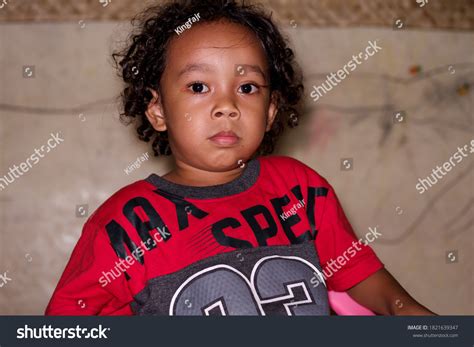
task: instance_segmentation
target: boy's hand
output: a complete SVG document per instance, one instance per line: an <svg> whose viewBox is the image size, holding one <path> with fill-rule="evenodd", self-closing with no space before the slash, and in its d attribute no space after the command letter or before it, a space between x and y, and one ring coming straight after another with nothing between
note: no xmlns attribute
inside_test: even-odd
<svg viewBox="0 0 474 347"><path fill-rule="evenodd" d="M363 281L351 288L346 292L359 303L369 309L379 314L386 315L437 315L420 304L410 296L389 272L385 269L381 269Z"/></svg>

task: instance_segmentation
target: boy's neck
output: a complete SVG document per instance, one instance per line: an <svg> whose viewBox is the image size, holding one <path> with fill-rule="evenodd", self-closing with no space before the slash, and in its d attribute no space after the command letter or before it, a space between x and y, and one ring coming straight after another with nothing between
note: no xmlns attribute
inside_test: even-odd
<svg viewBox="0 0 474 347"><path fill-rule="evenodd" d="M238 167L232 170L223 172L214 172L206 171L194 168L177 167L163 176L161 177L169 181L180 185L193 186L209 186L225 184L234 180L240 176L245 169Z"/></svg>

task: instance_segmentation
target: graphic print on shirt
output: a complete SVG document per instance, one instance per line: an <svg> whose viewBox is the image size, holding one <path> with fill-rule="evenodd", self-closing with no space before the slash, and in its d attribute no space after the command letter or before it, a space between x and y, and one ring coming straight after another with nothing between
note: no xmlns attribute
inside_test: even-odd
<svg viewBox="0 0 474 347"><path fill-rule="evenodd" d="M290 244L297 244L314 240L317 234L315 217L316 199L319 197L326 198L328 189L324 187L308 187L308 198L306 210L306 215L310 230L305 231L297 237L292 228L303 220L301 216L296 213L286 218L278 218L274 219L268 207L261 204L254 205L239 211L245 222L244 224L235 216L230 215L213 222L208 229L210 233L219 245L236 249L250 248L254 247L250 241L234 237L228 235L225 230L243 228L250 229L257 241L259 246L268 246L267 240L276 236L278 229L282 229ZM159 213L153 206L149 200L143 197L136 197L129 200L123 207L123 215L136 230L132 231L139 235L142 247L151 250L157 246L156 242L150 243L151 231L159 231L165 244L173 236L173 232L184 231L195 226L190 224L191 215L196 220L201 220L209 215L209 212L203 210L181 197L156 189L155 193L173 203L176 214L176 220L165 222ZM113 219L105 227L112 246L119 258L126 259L127 255L126 249L144 266L143 251L129 236L125 227ZM270 202L276 215L280 217L284 212L284 207L291 203L290 197L286 194L280 197L273 198ZM302 200L301 186L297 185L291 189L294 199ZM138 208L144 212L145 218L141 218L137 212ZM263 227L257 218L263 219L268 226ZM126 271L125 276L128 281L130 277ZM168 228L167 224L173 226Z"/></svg>
<svg viewBox="0 0 474 347"><path fill-rule="evenodd" d="M296 245L261 247L218 254L193 264L177 272L149 280L146 288L135 297L132 308L137 315L239 315L326 315L330 313L325 285L316 286L312 284L314 277L324 283L324 281L316 252L312 242Z"/></svg>

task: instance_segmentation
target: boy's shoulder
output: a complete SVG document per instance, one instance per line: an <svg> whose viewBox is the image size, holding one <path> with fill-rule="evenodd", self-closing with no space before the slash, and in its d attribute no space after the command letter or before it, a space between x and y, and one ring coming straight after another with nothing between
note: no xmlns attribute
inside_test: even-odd
<svg viewBox="0 0 474 347"><path fill-rule="evenodd" d="M123 208L127 202L136 197L145 196L157 188L154 187L144 179L142 179L127 185L114 192L109 198L96 208L87 221L87 223L91 223L102 226L107 222L116 217L123 214Z"/></svg>
<svg viewBox="0 0 474 347"><path fill-rule="evenodd" d="M262 164L267 169L269 174L274 174L272 173L278 172L288 177L293 176L304 179L307 179L311 181L318 181L324 184L329 185L326 179L322 176L315 170L304 163L294 158L286 156L264 156L259 158Z"/></svg>

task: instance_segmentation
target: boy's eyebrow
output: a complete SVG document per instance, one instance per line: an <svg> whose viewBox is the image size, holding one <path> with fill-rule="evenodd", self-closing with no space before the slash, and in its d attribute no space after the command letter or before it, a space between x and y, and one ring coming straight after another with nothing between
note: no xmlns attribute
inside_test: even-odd
<svg viewBox="0 0 474 347"><path fill-rule="evenodd" d="M242 65L237 65L236 71L237 70L239 74L243 74L242 71L246 74L249 71L255 72L259 74L263 77L264 80L266 80L266 76L265 74L260 67L261 66L256 65L240 64Z"/></svg>
<svg viewBox="0 0 474 347"><path fill-rule="evenodd" d="M178 73L178 77L180 77L185 74L188 73L195 71L208 72L211 70L212 70L212 65L203 63L198 63L200 64L188 64Z"/></svg>

